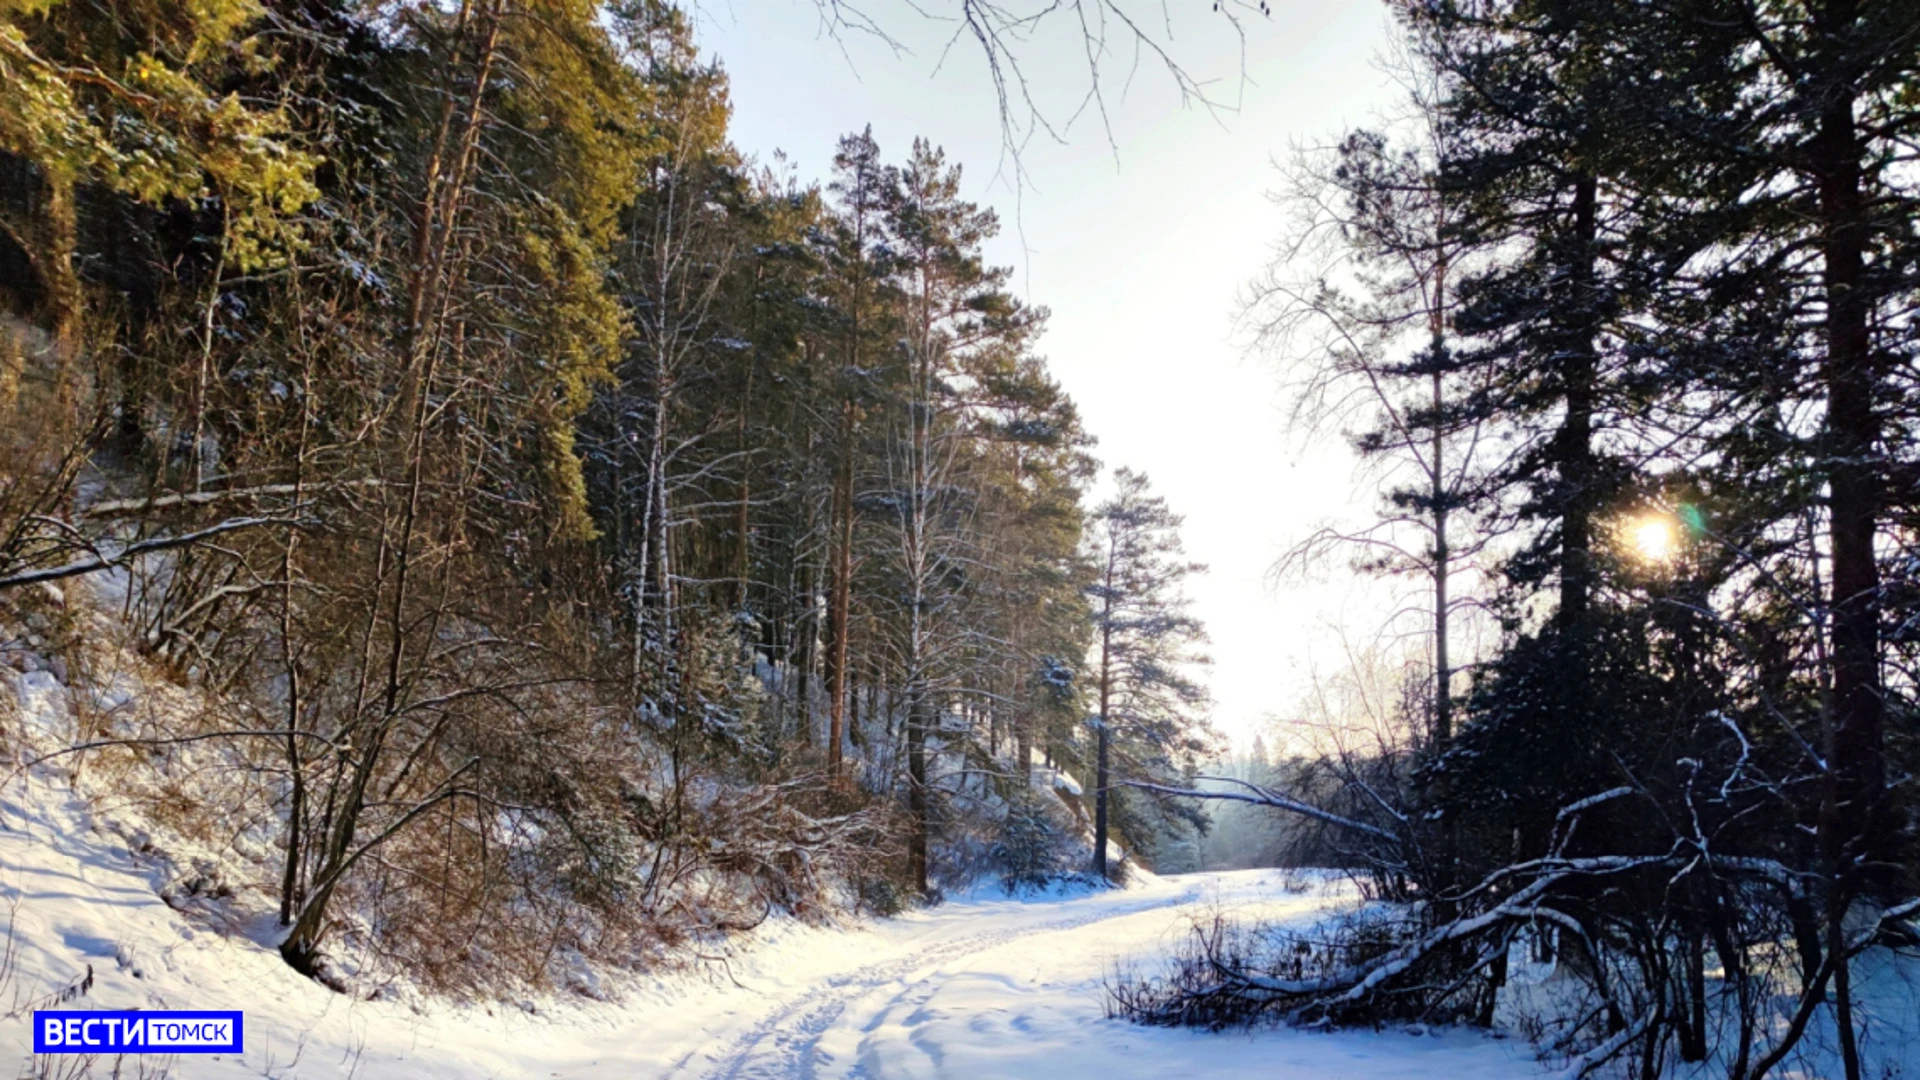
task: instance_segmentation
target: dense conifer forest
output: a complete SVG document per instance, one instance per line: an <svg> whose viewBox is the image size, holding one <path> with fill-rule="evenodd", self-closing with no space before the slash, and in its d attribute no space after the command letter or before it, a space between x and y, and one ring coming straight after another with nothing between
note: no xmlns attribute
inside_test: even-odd
<svg viewBox="0 0 1920 1080"><path fill-rule="evenodd" d="M1209 720L1204 630L1187 599L1179 495L1111 462L1042 358L1048 314L982 253L1002 225L960 164L927 139L885 148L852 116L826 176L743 155L729 141L728 73L697 50L686 12L662 0L0 0L0 645L72 686L115 687L114 663L177 691L164 709L96 708L58 748L0 728L16 767L80 760L195 840L238 851L288 966L344 992L395 969L442 990L552 984L574 959L645 969L774 916L893 915L994 880L1011 892L1226 865L1338 867L1374 902L1334 924L1287 935L1216 920L1163 972L1111 980L1112 1013L1149 1024L1513 1024L1515 965L1553 963L1565 982L1528 1031L1577 1078L1604 1067L1648 1078L1703 1061L1737 1080L1780 1074L1812 1030L1830 1031L1835 1075L1869 1076L1857 964L1920 949L1920 450L1920 4L1889 0L1387 0L1402 107L1295 156L1276 184L1291 224L1241 314L1294 399L1293 421L1350 442L1376 518L1311 534L1282 559L1274 580L1344 568L1409 584L1388 652L1362 659L1302 711L1341 737L1228 750ZM1003 113L1036 63L1019 5L951 3L985 52ZM1200 87L1127 0L1079 0L1092 66L1126 40L1186 92ZM1213 9L1248 32L1287 13L1230 2Z"/></svg>
<svg viewBox="0 0 1920 1080"><path fill-rule="evenodd" d="M1611 1061L1647 1077L1710 1056L1733 1077L1760 1077L1782 1065L1814 1022L1832 1024L1835 1074L1863 1075L1850 969L1868 950L1916 945L1915 557L1916 131L1920 131L1920 8L1878 2L1423 2L1393 3L1404 106L1395 117L1297 156L1279 192L1296 224L1249 298L1248 318L1291 372L1303 421L1342 424L1382 481L1376 522L1314 534L1283 570L1332 554L1415 584L1408 660L1395 671L1350 673L1347 688L1372 682L1373 735L1306 761L1242 763L1234 795L1314 823L1303 857L1359 868L1379 895L1412 903L1403 922L1351 927L1336 941L1247 963L1229 934L1202 941L1174 985L1143 986L1133 1016L1213 1025L1267 1012L1310 1022L1493 1021L1514 954L1558 962L1580 991L1543 1033L1578 1076Z"/></svg>
<svg viewBox="0 0 1920 1080"><path fill-rule="evenodd" d="M321 978L340 927L451 982L542 970L477 971L476 957L526 952L526 939L627 958L785 910L898 909L989 872L1037 880L1089 869L1074 817L1092 812L1028 782L1035 762L1079 768L1092 744L1082 710L1095 581L1082 547L1094 443L1036 351L1048 313L1017 298L980 251L1001 225L963 193L962 168L925 140L885 153L867 133L847 134L826 178L745 160L729 145L726 73L697 56L684 14L666 5L65 3L9 7L0 44L5 355L0 365L6 460L0 470L0 597L21 618L65 601L44 587L121 574L139 651L168 677L204 691L205 713L98 732L115 749L217 740L248 779L217 812L277 820L275 888L287 962ZM1207 742L1195 687L1166 702L1136 692L1149 673L1109 694L1129 769L1178 776ZM1184 819L1120 792L1113 810L1141 858Z"/></svg>

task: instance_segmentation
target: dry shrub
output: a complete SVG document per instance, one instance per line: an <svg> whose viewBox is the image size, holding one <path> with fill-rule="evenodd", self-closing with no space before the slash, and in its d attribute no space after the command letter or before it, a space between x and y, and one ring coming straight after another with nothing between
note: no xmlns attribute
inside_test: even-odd
<svg viewBox="0 0 1920 1080"><path fill-rule="evenodd" d="M1189 932L1153 973L1117 970L1106 981L1106 1015L1155 1026L1187 1026L1213 1030L1299 1020L1293 1011L1297 1002L1263 989L1261 979L1300 985L1323 979L1385 954L1398 943L1405 928L1378 908L1364 908L1336 916L1304 933L1253 921L1241 921L1216 908L1193 916Z"/></svg>

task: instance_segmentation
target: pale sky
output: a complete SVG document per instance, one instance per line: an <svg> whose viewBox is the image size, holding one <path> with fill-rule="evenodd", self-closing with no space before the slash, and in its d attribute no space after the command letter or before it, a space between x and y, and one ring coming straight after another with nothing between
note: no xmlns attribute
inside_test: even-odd
<svg viewBox="0 0 1920 1080"><path fill-rule="evenodd" d="M1106 75L1111 142L1094 115L1082 115L1063 144L1040 136L1022 150L1026 189L1019 194L1004 160L998 110L977 46L960 39L941 63L942 46L955 27L926 20L905 0L872 0L863 7L912 51L899 55L871 37L826 34L813 0L707 0L695 10L696 38L704 53L718 54L731 75L735 145L762 160L783 149L803 178L826 179L837 138L869 123L887 161L903 161L915 136L926 136L966 167L966 197L997 209L1007 228L987 252L992 262L1015 267L1015 289L1053 314L1038 350L1079 407L1104 463L1144 470L1184 523L1188 553L1212 568L1188 590L1210 631L1215 724L1243 743L1265 715L1291 714L1305 691L1310 667L1328 670L1343 660L1339 623L1363 638L1378 628L1378 588L1341 580L1274 590L1267 574L1277 555L1324 520L1371 505L1349 475L1349 456L1337 435L1310 441L1285 431L1285 403L1272 362L1246 354L1232 327L1238 296L1265 264L1285 222L1266 194L1280 183L1274 165L1299 144L1322 145L1391 105L1394 89L1374 63L1388 41L1387 15L1377 0L1274 0L1272 18L1247 20L1243 85L1239 41L1207 0L1169 0L1176 57L1238 111L1217 116L1182 104L1175 85L1145 60L1127 85L1128 54L1111 58ZM1064 122L1087 82L1075 39L1043 30L1022 52L1053 121ZM918 7L938 13L959 5L923 0Z"/></svg>

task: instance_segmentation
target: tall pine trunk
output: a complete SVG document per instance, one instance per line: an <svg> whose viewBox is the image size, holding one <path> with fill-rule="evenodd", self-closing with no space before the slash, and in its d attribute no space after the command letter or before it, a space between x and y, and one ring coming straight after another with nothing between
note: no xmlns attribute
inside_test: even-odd
<svg viewBox="0 0 1920 1080"><path fill-rule="evenodd" d="M1837 811L1843 816L1846 838L1869 836L1871 813L1884 782L1882 690L1879 671L1878 596L1880 582L1874 549L1880 498L1875 458L1880 438L1869 322L1872 303L1864 272L1869 229L1860 162L1865 153L1858 131L1847 58L1827 58L1818 131L1809 149L1817 186L1821 253L1824 261L1826 422L1824 434L1830 517L1834 768L1839 786ZM1830 0L1817 23L1822 39L1848 49L1859 26L1856 0Z"/></svg>
<svg viewBox="0 0 1920 1080"><path fill-rule="evenodd" d="M1598 361L1596 352L1597 316L1596 242L1597 238L1597 184L1591 173L1574 177L1572 235L1568 238L1567 271L1568 292L1557 315L1564 411L1556 449L1562 490L1559 511L1561 534L1559 621L1563 630L1576 630L1587 618L1593 581L1592 548L1596 474L1592 446ZM1576 662L1568 675L1576 680L1585 678L1584 664Z"/></svg>
<svg viewBox="0 0 1920 1080"><path fill-rule="evenodd" d="M1103 882L1107 879L1109 752L1110 743L1109 714L1113 676L1112 650L1113 644L1112 626L1115 582L1114 578L1117 553L1110 544L1104 576L1105 593L1101 617L1100 669L1099 684L1099 724L1096 735L1095 824L1093 863L1096 877Z"/></svg>
<svg viewBox="0 0 1920 1080"><path fill-rule="evenodd" d="M1820 113L1809 151L1817 195L1825 309L1823 380L1827 396L1823 451L1828 491L1830 542L1831 707L1829 743L1832 769L1822 831L1828 865L1827 943L1834 984L1835 1019L1846 1080L1860 1080L1861 1066L1853 1025L1850 974L1844 928L1846 912L1858 890L1857 869L1876 840L1876 813L1885 781L1882 690L1879 669L1879 577L1875 551L1880 499L1877 460L1879 437L1870 319L1873 302L1865 272L1869 227L1861 164L1864 154L1855 114L1857 63L1847 52L1858 48L1859 8L1856 0L1830 0L1815 13L1815 28L1824 46L1817 91Z"/></svg>
<svg viewBox="0 0 1920 1080"><path fill-rule="evenodd" d="M851 399L842 403L841 434L841 455L836 470L829 521L832 530L831 557L831 585L828 610L827 690L829 698L829 724L827 754L830 773L837 779L843 770L843 747L846 731L847 696L854 530L853 467L855 428L855 407Z"/></svg>

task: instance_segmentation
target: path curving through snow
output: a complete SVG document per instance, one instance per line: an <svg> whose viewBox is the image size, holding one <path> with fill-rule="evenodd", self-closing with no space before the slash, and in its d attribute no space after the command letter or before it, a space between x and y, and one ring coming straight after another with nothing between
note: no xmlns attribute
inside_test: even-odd
<svg viewBox="0 0 1920 1080"><path fill-rule="evenodd" d="M925 1033L913 1030L936 1016L924 1008L938 990L953 980L979 976L978 965L987 964L991 984L1010 989L1016 984L994 969L992 953L1008 949L1029 952L1036 946L1059 948L1064 936L1144 912L1163 916L1199 899L1199 889L1191 887L1177 893L1131 898L1132 902L1100 904L1093 898L1051 902L964 903L912 920L926 926L907 933L896 954L770 997L778 1003L747 1030L738 1034L702 1076L708 1080L758 1080L762 1078L811 1078L838 1074L834 1065L851 1057L854 1075L887 1075L895 1071L878 1063L888 1040L906 1034L906 1043L923 1048L936 1067L945 1056L942 1047L914 1037ZM885 937L883 929L861 937Z"/></svg>
<svg viewBox="0 0 1920 1080"><path fill-rule="evenodd" d="M668 1076L704 1080L886 1080L912 1078L1033 1077L1045 1080L1120 1080L1133 1077L1301 1077L1533 1077L1541 1074L1524 1047L1466 1032L1425 1035L1275 1031L1217 1034L1139 1028L1104 1018L1100 982L1118 963L1150 962L1218 904L1278 920L1311 918L1335 899L1322 890L1288 892L1277 873L1258 871L1156 879L1134 889L1048 900L1016 900L980 895L849 934L841 947L793 948L791 971L778 956L801 942L779 942L752 962L761 979L730 995L739 1010L688 1034L705 1045L677 1057Z"/></svg>
<svg viewBox="0 0 1920 1080"><path fill-rule="evenodd" d="M657 1077L666 1080L1105 1080L1252 1077L1274 1080L1362 1077L1462 1080L1540 1076L1525 1046L1461 1031L1430 1035L1271 1031L1219 1034L1142 1028L1103 1017L1102 980L1119 964L1149 965L1217 903L1274 920L1308 920L1340 900L1338 890L1288 890L1278 872L1256 871L1149 879L1131 889L1013 900L990 890L896 918L832 927L775 920L704 971L634 981L611 1003L565 995L525 1004L361 1000L333 993L290 972L268 943L270 926L250 927L257 937L220 932L167 906L155 893L156 869L52 774L0 789L0 922L12 918L11 964L0 962L0 996L15 1013L0 1020L0 1068L32 1069L27 1009L92 974L88 991L65 1007L246 1010L246 1054L175 1060L170 1076L336 1080L604 1080Z"/></svg>

